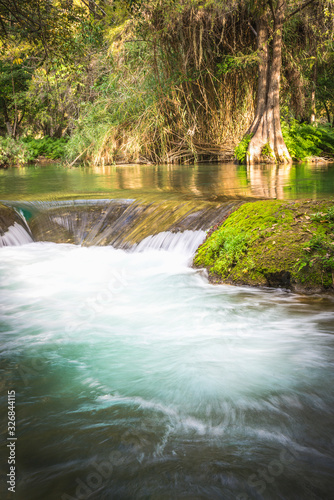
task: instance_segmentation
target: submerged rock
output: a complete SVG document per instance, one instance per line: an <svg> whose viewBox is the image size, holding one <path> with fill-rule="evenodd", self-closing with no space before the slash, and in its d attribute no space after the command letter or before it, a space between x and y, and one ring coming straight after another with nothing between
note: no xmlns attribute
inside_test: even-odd
<svg viewBox="0 0 334 500"><path fill-rule="evenodd" d="M330 201L305 201L289 202L274 200L267 200L244 204L233 213L214 231L210 235L197 251L194 261L195 267L206 267L209 272L210 280L215 283L227 283L241 285L279 287L302 293L317 293L327 291L334 291L334 204Z"/></svg>

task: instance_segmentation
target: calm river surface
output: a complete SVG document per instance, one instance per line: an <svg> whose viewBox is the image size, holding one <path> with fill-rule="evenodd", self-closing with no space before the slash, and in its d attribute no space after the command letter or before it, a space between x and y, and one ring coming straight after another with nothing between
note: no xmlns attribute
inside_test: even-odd
<svg viewBox="0 0 334 500"><path fill-rule="evenodd" d="M334 450L334 300L329 297L306 297L279 290L261 290L209 284L203 273L190 267L194 250L203 236L198 231L170 234L168 250L144 243L134 251L95 246L87 247L43 242L0 248L0 341L1 428L2 432L0 499L37 500L136 500L212 499L325 500L333 498ZM231 164L187 167L142 166L68 169L52 166L0 171L0 199L14 201L113 198L137 199L141 198L222 200L226 197L329 198L334 195L334 165L247 169ZM16 391L15 494L9 491L9 460L7 405L8 391Z"/></svg>
<svg viewBox="0 0 334 500"><path fill-rule="evenodd" d="M0 199L20 199L33 200L42 199L107 198L134 198L146 196L161 197L195 197L211 200L219 200L228 197L265 197L282 199L311 198L329 198L334 196L334 164L306 164L283 166L259 166L249 167L230 164L211 164L188 166L171 165L165 166L142 165L68 168L52 165L24 167L17 169L0 170Z"/></svg>

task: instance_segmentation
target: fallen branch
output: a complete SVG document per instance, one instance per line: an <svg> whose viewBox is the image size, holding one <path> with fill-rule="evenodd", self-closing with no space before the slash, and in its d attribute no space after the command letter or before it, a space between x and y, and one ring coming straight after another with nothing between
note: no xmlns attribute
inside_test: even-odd
<svg viewBox="0 0 334 500"><path fill-rule="evenodd" d="M92 142L89 146L76 157L71 163L66 165L69 169L83 154L92 146L93 142Z"/></svg>

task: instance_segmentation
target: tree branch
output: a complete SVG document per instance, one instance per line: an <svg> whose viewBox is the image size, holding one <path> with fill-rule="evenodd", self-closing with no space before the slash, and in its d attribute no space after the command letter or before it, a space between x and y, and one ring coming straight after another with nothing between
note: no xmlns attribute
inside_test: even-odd
<svg viewBox="0 0 334 500"><path fill-rule="evenodd" d="M268 0L268 4L269 2L270 9L272 13L273 19L275 19L275 12L273 4L273 1L272 0Z"/></svg>
<svg viewBox="0 0 334 500"><path fill-rule="evenodd" d="M89 3L93 3L103 14L105 17L106 13L98 4L95 4L97 3L93 0L89 0L91 1L87 4L85 0L81 0L82 4L83 2L85 6L86 5L91 12L92 10L89 4Z"/></svg>
<svg viewBox="0 0 334 500"><path fill-rule="evenodd" d="M315 0L310 0L308 1L303 5L298 8L289 15L288 18L289 19L295 15L295 14L299 12L305 8L309 5L315 2Z"/></svg>
<svg viewBox="0 0 334 500"><path fill-rule="evenodd" d="M0 0L0 4L11 14L12 14L16 22L22 22L22 20L27 21L32 26L36 26L36 22L28 16L27 12L19 10L14 0L13 5L15 9L10 8L8 4Z"/></svg>
<svg viewBox="0 0 334 500"><path fill-rule="evenodd" d="M253 27L249 21L248 20L248 24L255 36L257 37L257 33L255 29Z"/></svg>
<svg viewBox="0 0 334 500"><path fill-rule="evenodd" d="M25 115L25 110L26 112L25 107L22 112L22 115L20 119L17 124L18 128L19 127Z"/></svg>
<svg viewBox="0 0 334 500"><path fill-rule="evenodd" d="M2 16L0 14L0 23L3 31L5 35L5 37L8 37L8 34L4 23L3 20Z"/></svg>

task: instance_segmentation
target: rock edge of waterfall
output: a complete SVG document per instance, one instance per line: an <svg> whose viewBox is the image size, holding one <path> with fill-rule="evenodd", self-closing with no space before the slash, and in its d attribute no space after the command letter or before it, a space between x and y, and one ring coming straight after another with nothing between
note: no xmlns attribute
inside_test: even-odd
<svg viewBox="0 0 334 500"><path fill-rule="evenodd" d="M262 200L256 202L246 203L231 214L220 224L210 230L205 241L197 250L193 263L194 267L205 267L208 271L211 283L224 283L236 285L262 286L289 289L295 292L308 294L328 292L334 293L334 201L296 201Z"/></svg>
<svg viewBox="0 0 334 500"><path fill-rule="evenodd" d="M15 224L27 230L24 220L14 208L10 207L0 203L0 237L3 237Z"/></svg>
<svg viewBox="0 0 334 500"><path fill-rule="evenodd" d="M17 212L15 210L0 203L0 235L3 236L8 230L8 229L16 223L23 226L23 222L21 218Z"/></svg>

